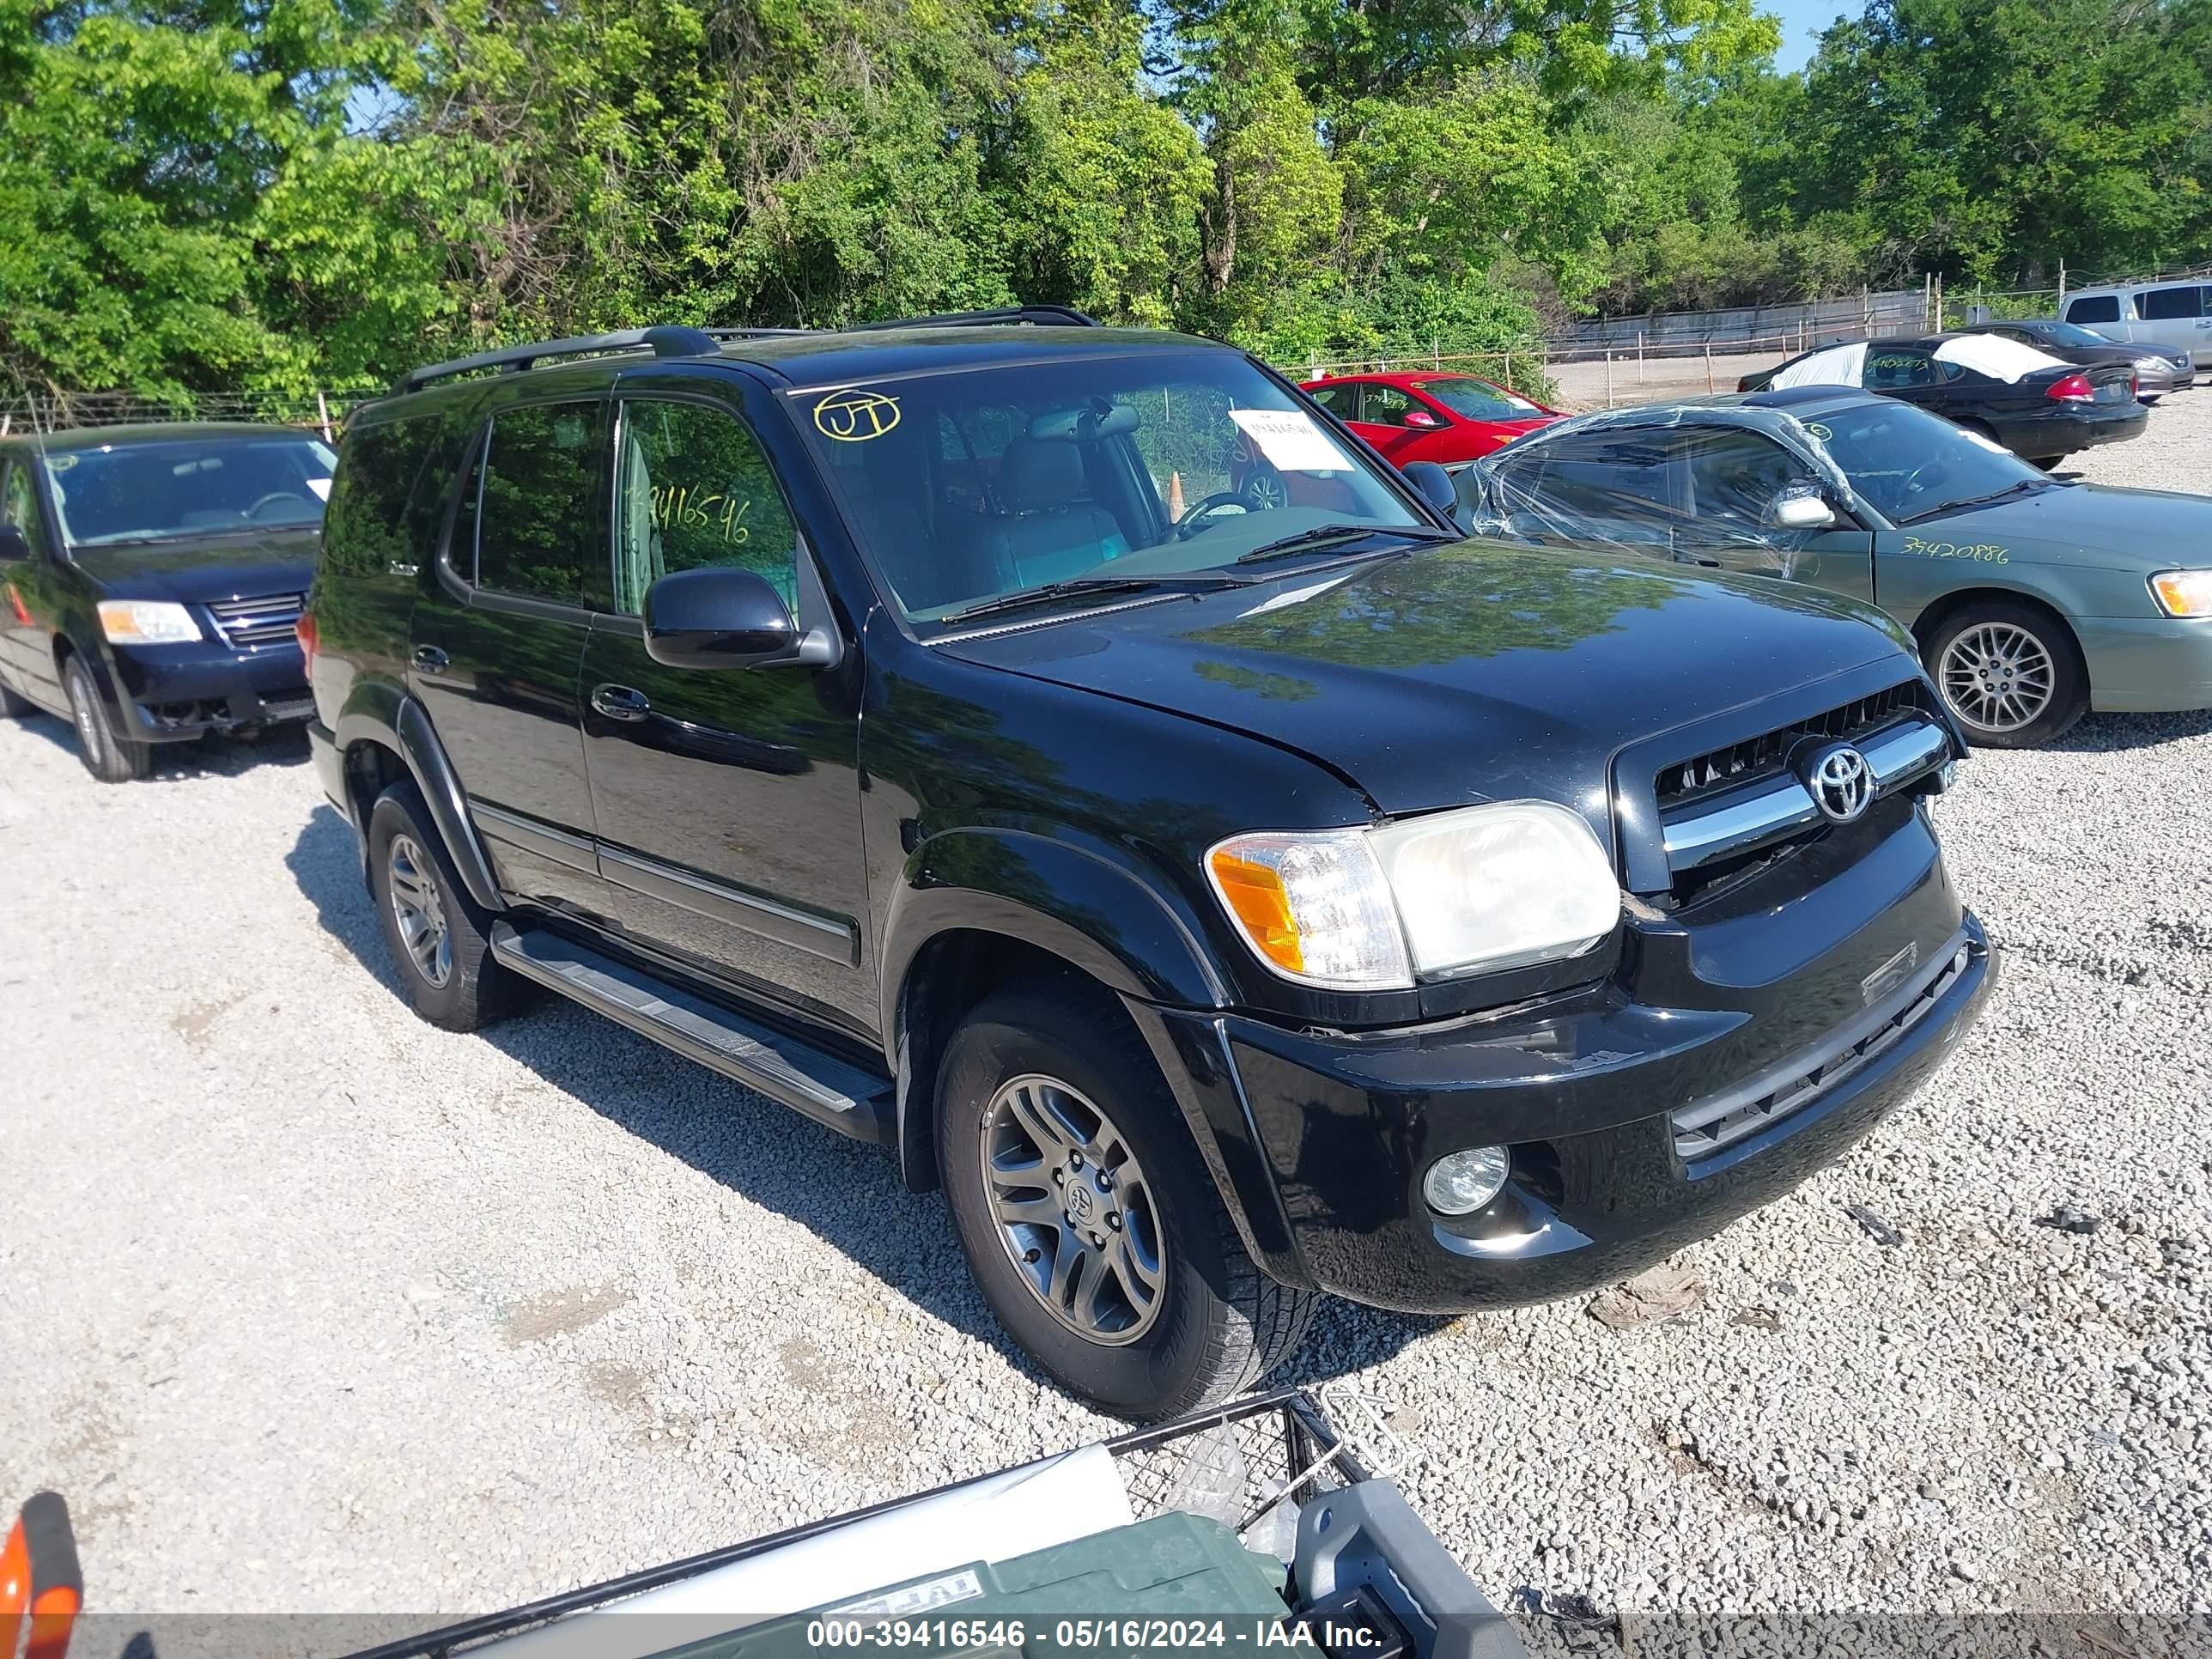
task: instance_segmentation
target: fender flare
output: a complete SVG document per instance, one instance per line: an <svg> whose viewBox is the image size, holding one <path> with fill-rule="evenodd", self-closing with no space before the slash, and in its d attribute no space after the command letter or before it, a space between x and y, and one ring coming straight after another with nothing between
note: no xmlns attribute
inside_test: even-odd
<svg viewBox="0 0 2212 1659"><path fill-rule="evenodd" d="M1200 939L1195 921L1141 876L1089 843L1021 830L985 827L945 831L925 841L908 859L883 923L880 981L882 1030L898 1034L913 962L934 938L957 930L996 933L1050 951L1124 996L1189 1007L1224 1007L1231 994Z"/></svg>
<svg viewBox="0 0 2212 1659"><path fill-rule="evenodd" d="M496 913L505 908L492 862L468 814L466 796L421 702L389 682L357 681L333 726L333 741L342 760L357 743L371 741L397 754L422 793L437 829L471 898L485 910Z"/></svg>

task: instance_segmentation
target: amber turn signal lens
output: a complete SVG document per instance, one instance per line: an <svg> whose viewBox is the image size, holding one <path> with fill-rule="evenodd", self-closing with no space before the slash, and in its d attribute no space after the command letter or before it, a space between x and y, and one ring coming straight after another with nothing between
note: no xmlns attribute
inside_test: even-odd
<svg viewBox="0 0 2212 1659"><path fill-rule="evenodd" d="M2183 618L2212 617L2212 569L2162 571L2149 577L2150 586L2160 605L2168 616Z"/></svg>
<svg viewBox="0 0 2212 1659"><path fill-rule="evenodd" d="M1292 974L1304 972L1304 956L1288 892L1276 870L1224 848L1217 848L1211 856L1212 870L1221 893L1255 946L1275 965Z"/></svg>

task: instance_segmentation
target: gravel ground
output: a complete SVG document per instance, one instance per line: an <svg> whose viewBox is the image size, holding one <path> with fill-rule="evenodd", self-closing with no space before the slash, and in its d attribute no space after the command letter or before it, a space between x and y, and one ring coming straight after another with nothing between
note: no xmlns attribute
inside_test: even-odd
<svg viewBox="0 0 2212 1659"><path fill-rule="evenodd" d="M939 1200L903 1194L889 1164L581 1012L552 1004L483 1039L433 1030L398 1002L342 825L296 747L188 750L138 787L94 785L58 721L0 729L0 848L15 895L0 916L7 1152L0 1159L0 1495L55 1485L73 1501L94 1607L137 1613L384 1612L423 1619L487 1609L1078 1443L1111 1429L1043 1385L1002 1344L968 1280ZM1679 1319L1616 1333L1574 1303L1436 1324L1332 1306L1294 1364L1304 1380L1343 1375L1390 1408L1413 1502L1493 1596L1581 1594L1601 1613L1890 1611L1919 1617L2056 1606L2169 1615L2212 1608L2211 923L2212 717L2093 718L2056 751L1978 756L1938 811L1957 878L2007 952L1997 996L1936 1084L1835 1170L1683 1257L1705 1298ZM2204 489L2212 479L2212 391L2160 408L2145 439L2089 458L2083 477ZM2038 1224L2063 1205L2102 1220L2087 1234ZM1900 1237L1881 1243L1849 1207L1863 1206Z"/></svg>

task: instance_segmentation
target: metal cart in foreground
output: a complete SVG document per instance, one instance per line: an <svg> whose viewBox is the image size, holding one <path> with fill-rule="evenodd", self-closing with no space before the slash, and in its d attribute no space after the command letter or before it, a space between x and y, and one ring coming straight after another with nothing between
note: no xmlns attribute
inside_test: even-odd
<svg viewBox="0 0 2212 1659"><path fill-rule="evenodd" d="M1319 1402L1304 1392L1282 1389L981 1479L848 1513L378 1647L354 1659L434 1659L496 1651L499 1659L641 1659L681 1651L690 1659L781 1659L838 1648L928 1656L963 1650L994 1656L1133 1654L1172 1648L1232 1652L1276 1648L1376 1659L1509 1659L1525 1653L1518 1637L1383 1475L1372 1473Z"/></svg>

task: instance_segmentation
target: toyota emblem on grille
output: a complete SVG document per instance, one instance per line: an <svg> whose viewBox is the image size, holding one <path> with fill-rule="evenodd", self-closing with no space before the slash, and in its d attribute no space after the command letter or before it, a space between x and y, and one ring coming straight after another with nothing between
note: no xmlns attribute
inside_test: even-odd
<svg viewBox="0 0 2212 1659"><path fill-rule="evenodd" d="M1875 798L1876 784L1870 767L1860 750L1846 744L1835 744L1817 750L1805 768L1804 782L1818 809L1831 823L1851 823L1862 817Z"/></svg>

